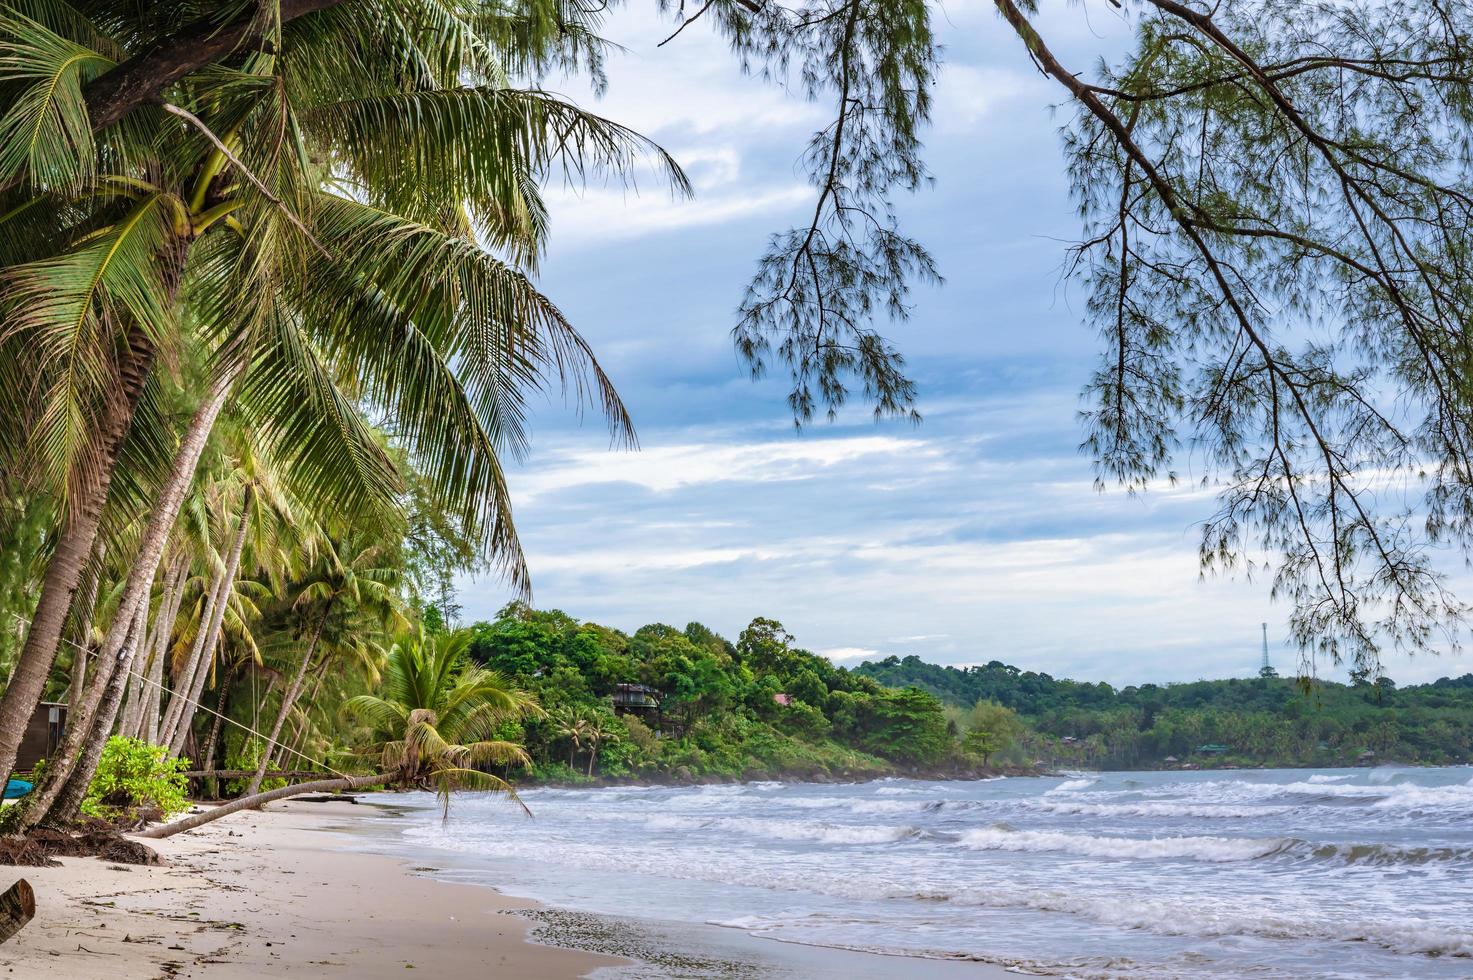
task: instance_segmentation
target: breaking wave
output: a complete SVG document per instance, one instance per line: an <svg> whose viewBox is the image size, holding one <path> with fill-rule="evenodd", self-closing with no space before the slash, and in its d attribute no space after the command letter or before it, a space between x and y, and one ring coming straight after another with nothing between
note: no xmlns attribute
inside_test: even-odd
<svg viewBox="0 0 1473 980"><path fill-rule="evenodd" d="M1207 836L1189 837L1134 838L1082 835L1051 831L1016 830L1003 824L964 832L958 842L961 846L981 850L1026 851L1052 851L1109 859L1167 859L1215 862L1228 862L1254 860L1279 852L1295 842L1288 838L1238 838Z"/></svg>

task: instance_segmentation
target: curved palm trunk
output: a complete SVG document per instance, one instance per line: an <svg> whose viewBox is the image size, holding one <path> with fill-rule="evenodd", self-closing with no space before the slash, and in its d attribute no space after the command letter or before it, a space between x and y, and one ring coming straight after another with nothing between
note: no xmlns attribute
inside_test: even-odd
<svg viewBox="0 0 1473 980"><path fill-rule="evenodd" d="M324 678L320 673L314 681L314 687L304 700L299 723L295 731L289 752L287 745L275 746L267 746L272 764L278 768L287 768L290 763L288 756L292 758L300 758L302 748L311 730L311 725L309 713L312 706L316 701L321 690Z"/></svg>
<svg viewBox="0 0 1473 980"><path fill-rule="evenodd" d="M96 773L102 752L117 716L137 652L143 645L147 621L147 606L141 606L137 614L136 630L108 683L91 726L90 734L70 775L46 811L35 816L33 820L56 826L67 826L76 820L82 803ZM33 819L29 807L26 819Z"/></svg>
<svg viewBox="0 0 1473 980"><path fill-rule="evenodd" d="M259 807L273 801L307 793L362 789L385 785L398 777L395 773L359 776L348 776L302 783L242 797L204 812L151 828L133 836L151 839L159 839L196 828L242 810Z"/></svg>
<svg viewBox="0 0 1473 980"><path fill-rule="evenodd" d="M184 700L192 686L199 664L213 611L223 583L223 570L212 579L200 613L200 620L183 669L177 676L171 676L173 684L169 701L162 718L156 744L170 745L178 721L182 713Z"/></svg>
<svg viewBox="0 0 1473 980"><path fill-rule="evenodd" d="M201 768L208 769L215 768L216 764L214 758L225 713L229 688L224 676L218 679L219 690L210 731L200 756L199 764ZM212 779L207 784L211 796L217 793L215 781Z"/></svg>
<svg viewBox="0 0 1473 980"><path fill-rule="evenodd" d="M136 327L129 330L118 378L119 397L112 401L99 421L93 472L76 481L69 516L61 531L43 577L40 595L25 642L0 703L0 785L8 779L14 768L17 750L33 712L39 705L87 559L92 552L113 474L145 382L153 365L155 350L145 331Z"/></svg>
<svg viewBox="0 0 1473 980"><path fill-rule="evenodd" d="M245 492L240 516L217 598L212 608L209 629L192 686L182 704L178 722L169 743L169 754L171 758L178 756L188 735L219 639L223 623L224 612L238 573L254 497L248 486Z"/></svg>
<svg viewBox="0 0 1473 980"><path fill-rule="evenodd" d="M110 730L128 678L128 666L146 628L147 606L136 604L130 608L119 609L107 635L120 631L123 645L108 660L105 648L99 656L94 674L82 704L69 706L68 721L61 743L48 763L42 784L25 798L25 806L17 818L19 829L25 829L45 820L81 761L90 754L93 760L93 768L84 774L89 783L98 756ZM98 722L109 696L114 697L104 726L98 731ZM120 624L117 617L125 617Z"/></svg>
<svg viewBox="0 0 1473 980"><path fill-rule="evenodd" d="M168 656L169 643L183 598L183 585L188 563L184 556L178 556L171 568L171 586L166 593L160 613L156 616L153 637L153 647L146 673L145 697L137 727L137 737L151 744L158 744L164 671Z"/></svg>
<svg viewBox="0 0 1473 980"><path fill-rule="evenodd" d="M170 605L179 574L179 564L176 560L168 566L151 630L146 630L140 638L140 645L134 657L124 709L117 727L117 734L137 739L143 722L143 714L148 701L151 688L147 678L153 662L158 633L169 621L166 614ZM143 608L144 624L148 625L148 612L149 598L145 596Z"/></svg>
<svg viewBox="0 0 1473 980"><path fill-rule="evenodd" d="M71 640L73 659L66 702L69 707L81 704L85 696L89 654L89 638L101 571L101 566L106 550L105 543L99 539L94 549L93 568L74 604L74 628Z"/></svg>
<svg viewBox="0 0 1473 980"><path fill-rule="evenodd" d="M259 790L287 716L300 694L304 680L327 620L331 606L331 600L320 618L308 646L289 687L284 693L261 759L246 791L246 796L256 794Z"/></svg>

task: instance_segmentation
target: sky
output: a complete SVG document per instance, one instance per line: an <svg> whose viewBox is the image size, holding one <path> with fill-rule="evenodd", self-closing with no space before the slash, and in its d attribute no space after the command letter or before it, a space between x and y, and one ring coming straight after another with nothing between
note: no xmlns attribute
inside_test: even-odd
<svg viewBox="0 0 1473 980"><path fill-rule="evenodd" d="M1259 665L1262 623L1267 622L1271 658L1282 673L1297 670L1298 654L1287 645L1287 607L1270 601L1266 582L1200 577L1197 527L1214 509L1213 495L1190 479L1137 496L1095 490L1077 416L1098 343L1083 319L1083 294L1060 278L1065 248L1079 233L1062 166L1060 90L1038 73L987 3L948 3L936 27L945 47L925 156L936 185L900 203L905 230L930 249L946 282L918 290L912 319L884 330L903 350L920 388L921 425L875 420L863 410L794 431L781 378L755 384L732 351L730 335L741 293L770 234L807 220L815 197L798 162L803 146L829 110L741 73L723 43L698 24L657 49L672 27L647 0L635 0L608 21L604 35L625 49L610 58L608 92L600 99L575 79L549 85L582 105L650 136L675 155L694 181L694 199L677 201L651 176L636 187L550 187L552 239L539 282L590 342L635 419L639 451L611 450L605 426L550 398L534 412L531 454L510 472L516 521L531 569L536 605L631 631L646 623L699 621L733 639L754 616L776 618L806 647L848 665L893 654L960 666L998 660L1059 676L1124 684L1252 675ZM1106 3L1045 3L1044 33L1067 64L1084 69L1125 45L1126 27ZM512 595L492 577L459 582L463 621L490 618ZM1473 670L1466 656L1388 660L1386 673L1403 684Z"/></svg>

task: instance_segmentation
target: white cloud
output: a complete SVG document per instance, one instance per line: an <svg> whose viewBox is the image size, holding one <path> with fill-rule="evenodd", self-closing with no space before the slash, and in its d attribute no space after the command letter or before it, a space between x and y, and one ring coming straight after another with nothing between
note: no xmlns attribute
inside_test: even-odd
<svg viewBox="0 0 1473 980"><path fill-rule="evenodd" d="M796 438L789 441L770 441L729 444L687 443L649 446L637 452L619 453L576 451L566 454L559 462L511 481L518 500L529 501L548 493L597 484L627 483L660 493L697 484L724 483L760 483L814 479L824 469L846 462L874 456L903 457L913 465L925 460L937 460L940 454L924 440L881 436L849 438Z"/></svg>
<svg viewBox="0 0 1473 980"><path fill-rule="evenodd" d="M552 221L554 247L558 252L593 246L607 246L614 242L685 229L726 224L783 212L813 198L813 189L801 184L789 184L778 188L730 190L724 193L704 192L699 188L693 199L676 198L652 189L639 193L606 188L591 188L580 191L559 189L547 192Z"/></svg>

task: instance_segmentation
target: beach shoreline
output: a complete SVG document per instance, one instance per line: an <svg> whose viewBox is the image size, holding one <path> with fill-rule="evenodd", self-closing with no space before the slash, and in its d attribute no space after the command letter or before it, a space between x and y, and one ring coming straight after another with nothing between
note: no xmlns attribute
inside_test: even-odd
<svg viewBox="0 0 1473 980"><path fill-rule="evenodd" d="M491 965L499 975L574 979L602 967L623 965L625 959L537 944L528 938L536 923L517 914L536 905L480 886L444 883L418 874L396 858L344 849L338 832L373 812L345 802L317 803L289 802L218 821L195 831L147 844L159 851L164 863L156 867L115 865L95 858L64 858L53 868L6 868L0 882L25 877L36 891L37 917L0 949L0 970L52 980L77 980L185 977L231 980L268 976L370 978L479 976Z"/></svg>
<svg viewBox="0 0 1473 980"><path fill-rule="evenodd" d="M555 908L505 894L492 885L441 881L433 868L371 846L383 838L373 825L387 817L380 806L289 801L224 819L173 838L146 842L161 854L161 866L118 865L95 858L64 858L53 868L5 868L0 886L24 876L36 890L37 914L30 924L0 948L0 971L55 980L149 980L179 977L231 980L266 977L460 977L494 975L523 978L784 977L880 977L896 975L894 957L757 939L737 930L650 919L624 920ZM905 975L933 980L986 980L1010 975L990 964L905 959Z"/></svg>

